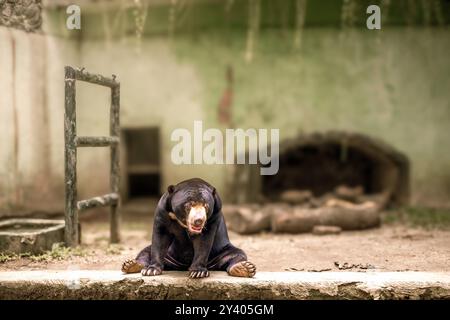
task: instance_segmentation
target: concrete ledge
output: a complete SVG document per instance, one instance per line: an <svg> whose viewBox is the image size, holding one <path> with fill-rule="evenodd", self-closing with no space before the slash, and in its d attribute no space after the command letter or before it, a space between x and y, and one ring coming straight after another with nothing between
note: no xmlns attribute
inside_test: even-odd
<svg viewBox="0 0 450 320"><path fill-rule="evenodd" d="M141 277L140 274L124 275L117 271L63 270L65 271L32 271L0 272L0 299L450 299L450 273L406 272L260 272L252 279L229 277L225 272L213 272L209 278L198 280L188 279L185 272L169 272L157 277Z"/></svg>

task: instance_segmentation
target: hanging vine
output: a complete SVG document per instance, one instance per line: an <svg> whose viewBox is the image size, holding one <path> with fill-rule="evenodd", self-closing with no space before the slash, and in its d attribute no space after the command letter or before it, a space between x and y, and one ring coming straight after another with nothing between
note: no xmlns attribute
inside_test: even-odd
<svg viewBox="0 0 450 320"><path fill-rule="evenodd" d="M142 39L142 36L144 29L146 19L147 15L148 4L147 3L143 4L141 0L134 0L134 4L133 13L135 25L136 45L136 50L139 54L141 50Z"/></svg>
<svg viewBox="0 0 450 320"><path fill-rule="evenodd" d="M383 12L383 24L385 24L387 23L389 18L389 14L391 2L391 0L382 0L381 3L381 12Z"/></svg>
<svg viewBox="0 0 450 320"><path fill-rule="evenodd" d="M226 0L225 5L225 13L228 14L230 13L234 3L234 0Z"/></svg>
<svg viewBox="0 0 450 320"><path fill-rule="evenodd" d="M109 14L106 6L106 2L101 2L102 8L101 12L103 31L105 39L106 44L106 48L109 49L111 44L111 37L112 39L111 32L111 26L109 20Z"/></svg>
<svg viewBox="0 0 450 320"><path fill-rule="evenodd" d="M246 48L245 55L245 61L250 62L253 60L255 43L257 39L259 31L260 21L260 0L249 0L249 8L247 38Z"/></svg>
<svg viewBox="0 0 450 320"><path fill-rule="evenodd" d="M358 16L358 0L343 0L341 11L341 28L339 36L340 41L343 45L348 44L347 48L353 48L354 53L357 49L357 44L358 42L357 37L358 35L354 27Z"/></svg>
<svg viewBox="0 0 450 320"><path fill-rule="evenodd" d="M353 27L355 23L356 19L356 14L357 4L355 0L344 0L342 5L341 14L341 26L344 28L349 27Z"/></svg>
<svg viewBox="0 0 450 320"><path fill-rule="evenodd" d="M102 2L103 7L101 11L103 29L103 33L105 38L107 48L109 48L113 37L117 37L121 40L124 34L124 22L126 22L126 13L130 6L131 5L126 5L126 2L120 2L116 13L112 9L108 9L107 2ZM112 22L111 19L111 14L112 16Z"/></svg>
<svg viewBox="0 0 450 320"><path fill-rule="evenodd" d="M432 11L431 10L430 1L428 0L422 0L423 17L424 25L426 26L430 26L431 24Z"/></svg>
<svg viewBox="0 0 450 320"><path fill-rule="evenodd" d="M294 43L294 48L296 49L300 49L302 40L302 33L305 21L307 0L296 0L296 9L295 22Z"/></svg>
<svg viewBox="0 0 450 320"><path fill-rule="evenodd" d="M416 22L417 14L418 12L417 7L416 0L407 0L406 5L406 9L402 11L405 13L405 20L407 25L410 26L414 25Z"/></svg>
<svg viewBox="0 0 450 320"><path fill-rule="evenodd" d="M190 7L190 1L188 0L178 0L178 5L176 9L176 26L185 26L189 23L188 19L190 14L191 5Z"/></svg>
<svg viewBox="0 0 450 320"><path fill-rule="evenodd" d="M176 18L176 14L178 1L176 0L171 0L171 4L169 9L168 24L168 35L170 41L173 38L175 30Z"/></svg>
<svg viewBox="0 0 450 320"><path fill-rule="evenodd" d="M443 26L445 23L444 17L442 11L442 9L441 0L433 0L433 9L436 20L439 26Z"/></svg>
<svg viewBox="0 0 450 320"><path fill-rule="evenodd" d="M126 14L129 8L129 5L125 5L127 4L121 0L119 7L118 12L116 13L112 23L112 33L118 36L122 40L125 32L125 29L127 18Z"/></svg>

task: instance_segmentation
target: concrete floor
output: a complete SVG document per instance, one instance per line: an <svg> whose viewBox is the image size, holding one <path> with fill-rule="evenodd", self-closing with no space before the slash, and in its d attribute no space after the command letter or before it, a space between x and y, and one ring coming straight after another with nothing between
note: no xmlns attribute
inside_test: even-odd
<svg viewBox="0 0 450 320"><path fill-rule="evenodd" d="M229 277L225 272L212 272L210 278L200 279L189 279L184 272L168 272L158 277L141 277L140 274L125 275L117 271L107 271L71 270L53 271L42 271L0 272L0 299L450 299L450 273L410 272L323 272L319 273L307 272L259 272L253 279Z"/></svg>
<svg viewBox="0 0 450 320"><path fill-rule="evenodd" d="M152 203L142 201L128 207L123 216L122 243L112 248L109 244L108 212L87 214L82 217L83 235L82 256L70 255L63 259L54 259L35 261L25 257L0 264L0 299L450 299L450 231L420 229L397 225L385 225L377 229L349 232L338 235L318 236L307 234L290 235L265 233L251 236L242 236L230 231L231 242L247 251L249 258L259 267L256 276L251 279L229 277L225 272L212 272L209 278L199 280L187 278L186 272L167 272L157 277L143 277L139 274L125 275L118 270L125 259L134 257L139 250L150 242L152 225Z"/></svg>

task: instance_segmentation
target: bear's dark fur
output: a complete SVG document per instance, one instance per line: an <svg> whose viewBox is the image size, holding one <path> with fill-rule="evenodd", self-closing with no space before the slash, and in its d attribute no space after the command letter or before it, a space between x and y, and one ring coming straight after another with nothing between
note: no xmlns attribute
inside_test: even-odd
<svg viewBox="0 0 450 320"><path fill-rule="evenodd" d="M221 210L222 202L216 189L208 183L198 178L194 178L180 182L176 186L171 185L160 199L155 212L152 240L152 244L142 250L134 260L127 260L122 267L123 272L137 272L141 271L143 275L156 275L161 274L163 270L188 270L191 278L201 278L209 275L208 270L223 270L234 276L252 277L255 273L256 269L252 263L248 262L246 254L240 249L235 247L230 243L223 215ZM206 212L206 219L200 233L194 234L189 231L187 219L191 205L201 206L202 212Z"/></svg>

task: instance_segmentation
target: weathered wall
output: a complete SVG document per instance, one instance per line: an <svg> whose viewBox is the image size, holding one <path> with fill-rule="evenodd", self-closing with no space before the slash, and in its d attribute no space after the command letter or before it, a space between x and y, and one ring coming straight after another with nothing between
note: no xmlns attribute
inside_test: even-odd
<svg viewBox="0 0 450 320"><path fill-rule="evenodd" d="M450 121L449 86L450 62L446 54L450 51L449 30L441 28L424 29L392 28L379 34L366 31L343 33L336 29L316 28L304 30L302 50L293 51L290 43L276 31L261 32L255 51L255 60L247 64L244 59L245 33L219 34L213 32L198 34L194 37L180 35L172 44L161 38L150 37L143 40L140 55L135 53L132 38L111 42L85 41L82 45L82 66L105 73L113 71L120 75L123 88L122 121L123 126L158 125L162 127L163 185L194 175L199 175L211 180L220 187L224 187L226 172L223 167L174 166L169 159L173 143L169 141L172 128L180 127L192 128L193 120L202 119L206 127L217 126L217 107L225 86L226 65L232 65L235 71L233 118L239 128L279 128L282 140L304 132L338 129L366 133L384 140L405 153L411 159L413 201L425 204L448 204L450 192L450 145L446 143ZM107 105L92 95L79 97L83 100L89 100L92 106Z"/></svg>
<svg viewBox="0 0 450 320"><path fill-rule="evenodd" d="M177 39L177 53L182 62L194 64L199 73L204 89L204 109L209 119L213 116L225 83L224 77L226 64L232 64L235 70L234 119L239 127L269 127L280 128L281 140L303 132L320 131L332 129L348 130L366 133L382 139L396 147L410 158L412 165L412 188L414 200L424 203L448 202L450 197L450 146L447 141L450 124L450 61L447 54L450 49L450 30L446 28L389 28L377 34L366 31L342 32L338 29L314 28L304 30L302 51L298 52L292 50L289 39L278 32L262 32L258 41L254 60L250 65L243 60L244 36L235 35L230 43L226 38L211 34L197 36L196 40L189 38Z"/></svg>
<svg viewBox="0 0 450 320"><path fill-rule="evenodd" d="M137 53L134 49L134 38L126 38L121 41L115 41L110 43L102 41L86 41L82 43L80 64L90 71L105 74L116 73L121 84L121 128L133 128L147 126L156 126L161 128L161 138L162 188L170 184L192 176L201 176L209 180L217 179L219 185L221 171L199 166L174 166L170 159L170 154L173 144L170 140L170 135L173 129L181 127L192 128L194 120L204 118L203 85L196 70L189 64L179 62L175 54L165 39L155 38L145 39L141 45L141 53ZM107 135L109 129L108 114L109 98L107 90L87 85L83 85L78 92L78 132L82 135ZM80 190L81 194L95 195L106 191L108 187L108 152L101 150L81 150L79 164ZM99 167L102 177L96 181L88 181L93 172L87 167L96 163ZM89 190L82 188L83 180L87 182L85 186L89 186Z"/></svg>
<svg viewBox="0 0 450 320"><path fill-rule="evenodd" d="M96 13L83 20L82 34L64 29L64 15L49 13L44 20L44 33L33 34L0 27L0 135L0 215L31 210L61 210L63 201L63 65L83 66L91 72L117 75L122 87L122 127L159 126L161 130L163 188L168 184L193 176L202 176L223 191L228 173L226 166L174 166L170 160L171 143L170 134L175 127L192 128L193 120L202 119L206 128L217 126L217 107L226 85L225 76L226 65L232 65L235 74L233 112L233 121L241 128L255 127L280 128L281 140L301 133L334 129L349 130L366 133L383 139L408 155L412 163L412 188L414 201L423 204L450 204L450 146L447 141L450 118L450 62L448 58L450 43L448 26L434 27L387 27L379 31L342 29L331 26L322 28L312 27L303 29L302 48L294 50L292 46L293 33L287 30L263 29L256 40L253 61L248 64L244 58L246 31L239 28L198 30L175 35L171 41L164 32L150 33L143 37L139 50L134 35L108 35L103 23L105 16ZM79 83L77 94L79 134L86 135L108 134L109 90ZM80 149L79 154L79 197L84 198L106 192L108 188L108 149Z"/></svg>
<svg viewBox="0 0 450 320"><path fill-rule="evenodd" d="M52 211L61 210L63 202L63 137L62 133L63 123L63 67L65 63L76 63L77 57L74 42L38 33L30 33L10 28L0 27L0 86L2 94L0 96L0 215L7 215L25 213L31 211Z"/></svg>

